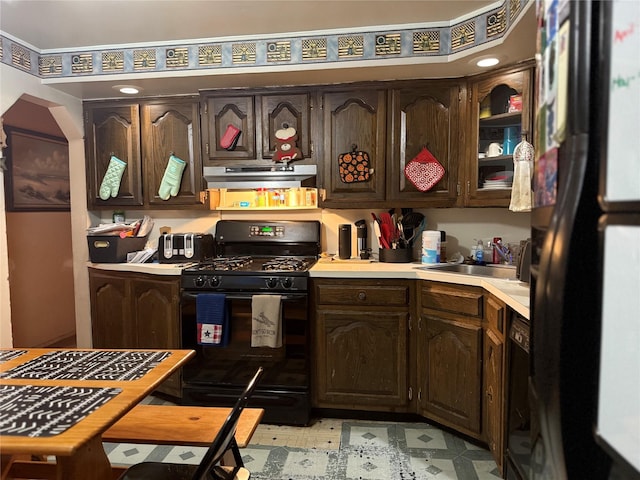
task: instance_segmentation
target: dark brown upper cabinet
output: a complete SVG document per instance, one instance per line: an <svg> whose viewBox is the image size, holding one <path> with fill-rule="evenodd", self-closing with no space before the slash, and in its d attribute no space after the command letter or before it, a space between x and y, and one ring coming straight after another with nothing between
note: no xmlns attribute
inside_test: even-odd
<svg viewBox="0 0 640 480"><path fill-rule="evenodd" d="M200 144L199 107L197 100L191 98L187 99L166 100L142 105L142 133L143 171L145 175L145 199L148 204L155 207L169 205L192 205L197 204L202 186L202 166L198 148ZM178 194L164 201L158 193L171 154L186 162Z"/></svg>
<svg viewBox="0 0 640 480"><path fill-rule="evenodd" d="M532 142L532 95L531 91L533 68L527 65L500 71L470 79L470 110L467 116L469 135L466 168L462 188L465 206L509 206L512 188L497 188L491 184L491 180L512 174L514 170L512 149L504 150L506 137L511 137L512 148L521 141L523 132L527 133L529 142ZM489 145L496 142L503 150L496 152L487 152ZM514 108L516 96L520 97L521 110Z"/></svg>
<svg viewBox="0 0 640 480"><path fill-rule="evenodd" d="M111 102L89 102L85 104L85 121L88 198L88 208L138 207L142 209L151 208L203 208L199 200L202 183L202 166L199 147L200 130L198 97L171 97L166 99L144 100L136 102L119 101ZM178 194L163 201L158 194L159 188L170 158L172 154L186 162ZM116 196L104 200L98 195L112 155L125 162L126 166Z"/></svg>
<svg viewBox="0 0 640 480"><path fill-rule="evenodd" d="M321 160L323 183L326 193L323 205L327 207L344 207L363 206L362 202L382 201L385 197L385 165L386 143L386 112L387 90L381 87L373 88L364 87L351 90L328 90L321 93L322 123L323 127L322 136L323 140ZM354 144L359 151L365 151L369 157L370 176L367 181L347 183L341 179L339 167L339 158L341 154L351 152Z"/></svg>
<svg viewBox="0 0 640 480"><path fill-rule="evenodd" d="M387 199L391 201L402 201L404 205L434 206L439 207L454 206L457 200L458 166L464 152L460 118L464 113L465 84L459 82L443 81L428 81L409 86L394 87L390 92L390 121L388 149ZM425 147L445 170L442 179L429 190L421 191L404 175L405 168Z"/></svg>
<svg viewBox="0 0 640 480"><path fill-rule="evenodd" d="M85 105L85 123L88 206L93 207L132 206L143 206L141 152L140 135L139 104L126 102L109 102L96 105ZM127 164L122 175L116 197L110 197L106 200L102 200L98 194L113 155Z"/></svg>
<svg viewBox="0 0 640 480"><path fill-rule="evenodd" d="M201 98L202 120L202 147L205 166L251 165L270 164L275 151L275 132L280 129L290 127L295 128L298 136L297 145L303 153L304 159L312 156L311 123L311 111L312 105L310 92L305 90L282 89L278 92L270 91L255 91L235 94L227 90L219 92L203 92ZM236 145L232 148L226 149L220 144L229 124L241 131Z"/></svg>

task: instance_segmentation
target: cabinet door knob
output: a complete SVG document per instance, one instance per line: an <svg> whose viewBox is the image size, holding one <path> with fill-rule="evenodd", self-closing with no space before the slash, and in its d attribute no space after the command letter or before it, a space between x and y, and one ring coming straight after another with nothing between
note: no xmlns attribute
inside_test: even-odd
<svg viewBox="0 0 640 480"><path fill-rule="evenodd" d="M366 292L364 291L360 291L358 294L358 300L362 301L366 300Z"/></svg>

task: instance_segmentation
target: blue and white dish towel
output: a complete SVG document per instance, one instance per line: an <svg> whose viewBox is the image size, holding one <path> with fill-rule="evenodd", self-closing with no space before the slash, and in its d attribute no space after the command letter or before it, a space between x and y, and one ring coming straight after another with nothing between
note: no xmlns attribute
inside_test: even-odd
<svg viewBox="0 0 640 480"><path fill-rule="evenodd" d="M228 309L226 303L226 296L223 294L197 294L196 301L197 343L201 345L212 346L226 346L229 342L229 332Z"/></svg>

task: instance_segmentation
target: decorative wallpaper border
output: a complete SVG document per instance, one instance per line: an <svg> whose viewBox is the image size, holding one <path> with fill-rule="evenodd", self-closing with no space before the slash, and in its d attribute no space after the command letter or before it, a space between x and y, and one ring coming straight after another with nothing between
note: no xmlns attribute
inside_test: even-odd
<svg viewBox="0 0 640 480"><path fill-rule="evenodd" d="M43 54L0 34L0 62L42 79L71 78L137 73L142 74L164 72L251 67L315 64L396 58L418 58L428 56L448 56L503 38L531 0L505 0L500 6L450 26L413 28L351 33L343 32L324 35L303 35L280 39L217 41L202 43L184 43L171 46L152 46L129 48L116 48L98 51L87 51L80 48L74 52L49 53Z"/></svg>

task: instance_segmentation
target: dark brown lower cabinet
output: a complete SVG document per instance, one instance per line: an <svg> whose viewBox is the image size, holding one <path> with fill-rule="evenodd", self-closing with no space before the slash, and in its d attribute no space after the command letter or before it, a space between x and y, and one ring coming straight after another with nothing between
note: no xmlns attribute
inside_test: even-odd
<svg viewBox="0 0 640 480"><path fill-rule="evenodd" d="M479 440L482 433L481 417L482 399L481 389L482 383L482 340L483 288L469 286L448 284L429 281L420 281L419 295L420 315L418 327L417 365L418 413Z"/></svg>
<svg viewBox="0 0 640 480"><path fill-rule="evenodd" d="M424 349L418 363L419 379L418 401L422 414L474 437L478 437L481 432L481 358L482 330L480 325L470 325L460 321L449 320L426 315L422 315L420 322L421 349Z"/></svg>
<svg viewBox="0 0 640 480"><path fill-rule="evenodd" d="M312 302L314 306L313 375L313 390L314 406L321 408L350 409L395 412L407 412L409 408L408 381L408 337L413 281L317 279L313 281Z"/></svg>
<svg viewBox="0 0 640 480"><path fill-rule="evenodd" d="M504 339L507 322L507 308L505 303L490 294L485 294L485 323L483 365L484 378L483 383L484 396L483 401L483 424L484 438L492 454L501 473L504 471L503 458L505 446L505 423L506 393L505 384L506 364Z"/></svg>
<svg viewBox="0 0 640 480"><path fill-rule="evenodd" d="M175 349L180 348L179 306L180 280L179 276L166 276L127 272L118 272L89 268L89 273L92 325L92 338L94 348L114 348ZM176 397L180 395L181 380L179 371L164 382L157 390Z"/></svg>

